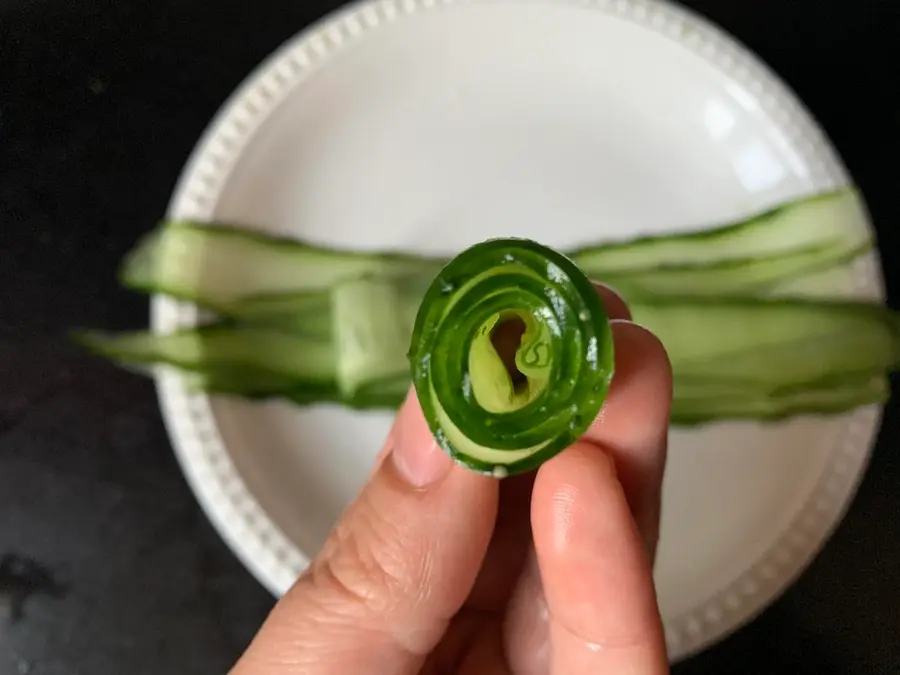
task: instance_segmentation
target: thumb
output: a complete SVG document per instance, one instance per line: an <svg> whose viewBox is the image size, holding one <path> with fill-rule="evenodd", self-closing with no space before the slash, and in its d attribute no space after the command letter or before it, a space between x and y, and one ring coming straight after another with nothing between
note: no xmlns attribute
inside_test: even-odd
<svg viewBox="0 0 900 675"><path fill-rule="evenodd" d="M339 675L377 670L380 675L417 673L428 654L439 642L451 618L457 613L474 583L492 533L497 507L497 482L458 467L436 445L412 392L402 407L378 464L357 499L350 505L305 573L278 603L253 642L233 671L233 675L286 675L290 674Z"/></svg>

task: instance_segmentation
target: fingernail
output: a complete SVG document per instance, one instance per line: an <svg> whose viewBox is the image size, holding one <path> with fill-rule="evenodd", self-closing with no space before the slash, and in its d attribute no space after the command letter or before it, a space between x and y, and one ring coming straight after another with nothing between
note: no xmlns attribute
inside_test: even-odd
<svg viewBox="0 0 900 675"><path fill-rule="evenodd" d="M620 290L614 286L610 284L593 279L590 281L597 287L601 289L605 289L620 299L624 302L625 300L624 296Z"/></svg>
<svg viewBox="0 0 900 675"><path fill-rule="evenodd" d="M394 428L394 446L391 457L398 474L413 487L424 488L437 482L447 475L452 467L452 460L437 444L425 420L415 395L411 392L398 414Z"/></svg>
<svg viewBox="0 0 900 675"><path fill-rule="evenodd" d="M598 290L606 306L606 310L610 315L610 319L631 319L631 313L626 300L622 293L616 288L608 284L594 280L590 280Z"/></svg>

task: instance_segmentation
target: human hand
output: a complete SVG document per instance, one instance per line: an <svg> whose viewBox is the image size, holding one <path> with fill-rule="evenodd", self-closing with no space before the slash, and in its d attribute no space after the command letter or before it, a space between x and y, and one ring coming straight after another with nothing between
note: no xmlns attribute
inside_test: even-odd
<svg viewBox="0 0 900 675"><path fill-rule="evenodd" d="M632 322L623 300L603 287L600 291L613 324L616 371L605 406L585 437L530 474L497 481L456 466L435 444L413 393L404 404L366 485L338 522L318 556L273 611L231 675L660 675L669 671L652 577L671 394L671 369L663 347L653 335Z"/></svg>

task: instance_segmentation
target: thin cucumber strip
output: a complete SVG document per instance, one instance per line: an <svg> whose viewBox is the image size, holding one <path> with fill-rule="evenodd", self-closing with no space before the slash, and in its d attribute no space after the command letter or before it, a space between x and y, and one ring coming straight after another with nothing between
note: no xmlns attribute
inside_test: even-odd
<svg viewBox="0 0 900 675"><path fill-rule="evenodd" d="M314 341L273 330L214 325L164 334L140 331L111 334L92 331L76 331L72 338L91 352L123 365L143 367L161 365L173 366L180 370L204 373L221 388L228 388L239 394L244 386L261 391L260 383L268 382L281 388L288 386L325 394L335 389L334 351L329 341Z"/></svg>
<svg viewBox="0 0 900 675"><path fill-rule="evenodd" d="M828 386L799 389L779 395L755 395L748 391L741 391L739 387L726 394L714 384L705 390L697 381L693 386L681 387L676 379L670 418L672 425L688 427L723 420L734 420L777 421L800 415L830 415L846 412L865 405L884 404L890 397L890 388L885 376L876 376L868 378L851 379Z"/></svg>
<svg viewBox="0 0 900 675"><path fill-rule="evenodd" d="M236 301L220 312L226 321L239 325L258 326L287 331L292 334L329 341L332 339L332 309L334 302L334 295L331 290L276 294L250 296Z"/></svg>
<svg viewBox="0 0 900 675"><path fill-rule="evenodd" d="M287 401L298 406L308 406L324 404L337 404L343 407L365 410L393 410L399 407L407 394L410 383L408 372L401 378L383 380L363 391L350 396L344 395L335 383L314 382L255 371L226 371L212 369L204 371L181 370L187 389L212 395L234 396L251 401L277 399Z"/></svg>
<svg viewBox="0 0 900 675"><path fill-rule="evenodd" d="M761 294L770 289L776 294L780 284L788 284L793 280L843 264L861 255L869 250L868 244L851 250L837 245L825 245L799 249L768 257L752 259L733 259L707 265L670 266L651 270L606 273L601 269L581 268L589 276L610 283L626 294L630 292L648 295L667 295L718 296L730 295Z"/></svg>
<svg viewBox="0 0 900 675"><path fill-rule="evenodd" d="M353 280L339 283L332 292L332 330L335 352L337 384L342 396L349 399L365 395L371 389L377 389L380 382L408 378L409 363L402 347L408 340L413 327L404 315L403 298L396 285L383 278L376 277Z"/></svg>
<svg viewBox="0 0 900 675"><path fill-rule="evenodd" d="M708 294L711 288L721 288L723 292L745 292L840 262L871 248L872 240L865 223L865 212L856 190L849 188L800 200L740 223L704 230L589 246L570 252L569 256L590 277L607 279L642 293L666 292ZM243 301L261 295L327 290L339 281L366 276L419 275L420 280L430 281L447 260L439 258L389 252L366 252L342 250L229 226L172 220L143 238L125 261L119 274L123 285L136 290L170 295L233 316L240 316Z"/></svg>
<svg viewBox="0 0 900 675"><path fill-rule="evenodd" d="M263 322L272 317L282 318L287 314L307 316L324 311L328 311L332 303L331 288L321 291L303 291L296 293L286 293L264 294L243 297L230 305L229 315L256 323Z"/></svg>
<svg viewBox="0 0 900 675"><path fill-rule="evenodd" d="M701 264L738 258L746 259L764 257L812 246L834 245L849 251L872 245L872 236L867 224L866 210L861 195L854 187L844 187L833 191L798 199L732 224L709 228L691 230L683 233L649 236L622 242L582 247L568 252L581 268L603 270L608 274L624 270L648 269L661 266Z"/></svg>
<svg viewBox="0 0 900 675"><path fill-rule="evenodd" d="M376 312L387 303L401 313L396 318L409 332L404 337L404 343L411 332L418 306L432 280L417 274L407 275L393 273L389 276L370 275L338 282L330 290L252 296L238 300L227 307L223 313L227 320L234 320L239 325L257 325L280 329L295 334L329 340L334 337L335 321L334 312L337 304L342 301L346 304L354 289L364 294L368 288L378 288L382 295L377 302L351 302L349 306L364 312ZM367 315L365 320L378 321L376 317ZM345 313L341 320L352 318ZM355 318L356 323L362 322L363 318Z"/></svg>
<svg viewBox="0 0 900 675"><path fill-rule="evenodd" d="M550 249L528 240L498 239L480 243L462 252L441 271L425 294L418 311L409 349L413 381L424 415L437 442L453 459L476 472L501 477L533 469L568 446L586 430L603 404L613 372L613 344L609 322L596 288L570 260Z"/></svg>
<svg viewBox="0 0 900 675"><path fill-rule="evenodd" d="M337 401L341 397L331 382L299 382L294 378L270 372L262 372L253 368L220 368L209 364L205 370L193 370L177 367L188 390L197 393L233 396L249 400L288 399L300 404L308 405L326 401ZM160 364L170 368L172 364Z"/></svg>
<svg viewBox="0 0 900 675"><path fill-rule="evenodd" d="M72 339L90 352L143 375L152 376L161 368L180 372L189 390L211 394L231 395L251 400L279 398L301 405L336 403L355 408L396 408L407 394L411 381L402 341L398 354L404 365L401 373L381 378L354 392L343 391L339 385L337 374L338 361L331 341L293 334L276 328L217 323L167 334L139 331L110 334L96 331L73 331Z"/></svg>
<svg viewBox="0 0 900 675"><path fill-rule="evenodd" d="M733 380L766 388L770 391L815 382L824 378L889 372L900 366L900 316L886 308L861 302L811 301L789 299L721 298L634 298L630 303L633 318L657 335L668 351L674 373L687 377Z"/></svg>
<svg viewBox="0 0 900 675"><path fill-rule="evenodd" d="M215 309L223 308L240 298L275 293L323 290L342 280L373 274L388 276L399 273L420 272L432 277L440 268L442 262L422 257L381 252L376 254L339 252L322 246L316 247L294 240L228 226L174 221L152 232L140 242L125 260L120 271L120 281L126 287L147 292L159 292Z"/></svg>
<svg viewBox="0 0 900 675"><path fill-rule="evenodd" d="M784 297L811 300L866 299L870 297L867 293L863 293L859 290L852 258L844 263L828 267L820 271L816 271L780 281L765 289L764 293L765 297Z"/></svg>

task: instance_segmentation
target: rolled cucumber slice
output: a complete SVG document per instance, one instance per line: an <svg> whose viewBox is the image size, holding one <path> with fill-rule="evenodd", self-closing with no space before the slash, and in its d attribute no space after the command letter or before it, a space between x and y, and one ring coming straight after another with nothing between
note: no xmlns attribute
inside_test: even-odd
<svg viewBox="0 0 900 675"><path fill-rule="evenodd" d="M613 344L609 321L595 286L567 257L532 241L499 238L472 246L450 261L432 283L419 307L409 349L413 382L426 420L438 444L456 461L479 473L502 477L533 469L572 443L588 428L603 404L613 373Z"/></svg>

